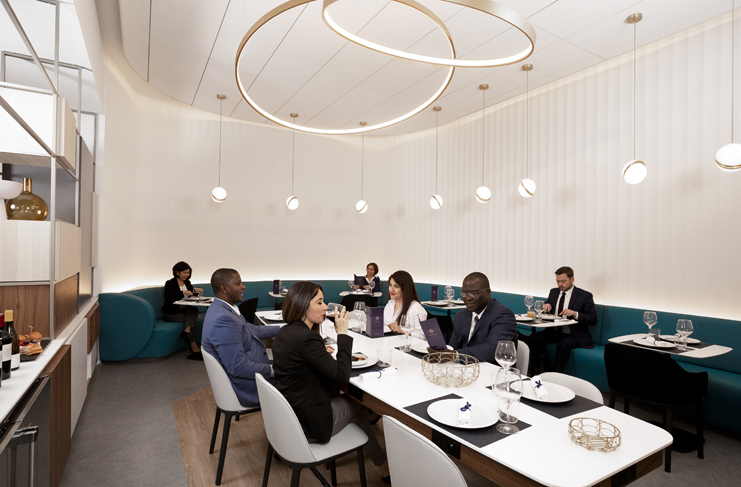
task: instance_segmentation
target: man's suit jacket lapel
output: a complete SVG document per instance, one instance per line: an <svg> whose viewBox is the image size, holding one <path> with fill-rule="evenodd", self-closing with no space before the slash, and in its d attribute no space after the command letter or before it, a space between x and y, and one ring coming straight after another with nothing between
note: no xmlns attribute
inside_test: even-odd
<svg viewBox="0 0 741 487"><path fill-rule="evenodd" d="M494 305L495 299L492 298L487 305L487 306L481 315L479 319L474 328L474 330L470 340L468 340L469 344L472 341L481 327L483 322L487 316L487 312L489 312L489 309ZM470 314L473 316L473 313Z"/></svg>
<svg viewBox="0 0 741 487"><path fill-rule="evenodd" d="M212 306L216 304L236 318L241 324L246 325L246 319L239 312L239 314L229 305L225 302L221 300L215 300Z"/></svg>

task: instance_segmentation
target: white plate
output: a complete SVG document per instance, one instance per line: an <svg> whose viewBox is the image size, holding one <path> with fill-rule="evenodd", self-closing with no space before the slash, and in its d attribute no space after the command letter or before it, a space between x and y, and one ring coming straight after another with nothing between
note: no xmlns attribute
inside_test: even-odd
<svg viewBox="0 0 741 487"><path fill-rule="evenodd" d="M661 348L666 349L671 348L675 348L675 344L672 342L659 341L659 342L655 344L647 341L646 338L640 338L632 340L634 343L654 348Z"/></svg>
<svg viewBox="0 0 741 487"><path fill-rule="evenodd" d="M669 341L673 341L677 339L678 338L674 335L661 335L660 338ZM702 342L698 339L687 337L687 343L690 344L697 344Z"/></svg>
<svg viewBox="0 0 741 487"><path fill-rule="evenodd" d="M443 424L453 427L464 429L475 429L488 427L496 424L499 418L496 410L491 409L480 403L475 401L471 403L472 407L470 421L468 425L459 425L457 421L458 417L458 409L459 399L448 399L434 402L428 406L427 411L428 415L433 419Z"/></svg>
<svg viewBox="0 0 741 487"><path fill-rule="evenodd" d="M533 401L547 403L560 403L567 402L575 398L575 394L572 390L560 385L543 381L542 383L546 388L549 394L548 396L542 399L538 399L534 392L531 379L523 382L523 397Z"/></svg>
<svg viewBox="0 0 741 487"><path fill-rule="evenodd" d="M533 318L529 317L526 315L515 315L516 319L516 321L521 322L529 322L533 321Z"/></svg>
<svg viewBox="0 0 741 487"><path fill-rule="evenodd" d="M281 321L283 320L281 312L278 312L270 315L266 315L262 318L273 321Z"/></svg>
<svg viewBox="0 0 741 487"><path fill-rule="evenodd" d="M541 317L542 317L543 320L550 321L555 321L557 317L557 315L543 313Z"/></svg>
<svg viewBox="0 0 741 487"><path fill-rule="evenodd" d="M431 304L437 306L443 306L448 305L448 301L446 300L440 300L436 301L431 301Z"/></svg>
<svg viewBox="0 0 741 487"><path fill-rule="evenodd" d="M353 370L354 369L356 369L368 367L376 364L377 362L377 357L363 354L367 356L367 359L358 361L351 362Z"/></svg>
<svg viewBox="0 0 741 487"><path fill-rule="evenodd" d="M461 299L455 299L457 300L453 300L453 304L459 305L463 305L465 304L463 300Z"/></svg>
<svg viewBox="0 0 741 487"><path fill-rule="evenodd" d="M415 351L422 354L428 354L429 352L427 351L428 343L425 341L418 340L414 340L412 344L411 349ZM447 345L448 350L453 350L453 348L449 345Z"/></svg>

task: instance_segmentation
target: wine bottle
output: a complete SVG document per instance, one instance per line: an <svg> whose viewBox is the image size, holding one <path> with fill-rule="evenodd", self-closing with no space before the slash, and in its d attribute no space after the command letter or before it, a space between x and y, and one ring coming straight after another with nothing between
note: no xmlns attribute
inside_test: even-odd
<svg viewBox="0 0 741 487"><path fill-rule="evenodd" d="M3 313L3 318L0 322L0 342L2 345L2 369L1 376L2 380L10 379L11 375L11 368L12 346L12 340L5 327L5 317Z"/></svg>
<svg viewBox="0 0 741 487"><path fill-rule="evenodd" d="M20 343L19 336L14 326L14 319L13 310L6 310L4 314L5 320L5 325L9 334L10 334L12 341L11 370L15 370L19 369L20 363Z"/></svg>

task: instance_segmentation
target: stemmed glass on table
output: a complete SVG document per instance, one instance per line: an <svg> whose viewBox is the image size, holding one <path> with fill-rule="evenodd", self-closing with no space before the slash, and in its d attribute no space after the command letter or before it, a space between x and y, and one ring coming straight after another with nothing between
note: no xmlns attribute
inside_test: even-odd
<svg viewBox="0 0 741 487"><path fill-rule="evenodd" d="M658 321L657 315L655 312L651 311L645 311L643 316L643 320L646 325L647 325L649 330L649 334L646 336L650 335L650 330Z"/></svg>
<svg viewBox="0 0 741 487"><path fill-rule="evenodd" d="M691 320L683 319L679 319L676 326L676 330L679 337L679 346L680 350L688 350L687 343L689 335L693 333L693 325Z"/></svg>
<svg viewBox="0 0 741 487"><path fill-rule="evenodd" d="M374 280L370 280L369 285L371 295L372 293L373 295L373 291L375 284Z"/></svg>
<svg viewBox="0 0 741 487"><path fill-rule="evenodd" d="M499 340L495 353L495 359L503 370L511 367L516 363L517 357L516 347L513 341L505 340Z"/></svg>
<svg viewBox="0 0 741 487"><path fill-rule="evenodd" d="M354 281L355 280L351 279L347 281L351 292L354 290Z"/></svg>
<svg viewBox="0 0 741 487"><path fill-rule="evenodd" d="M351 326L351 331L358 332L362 331L366 320L365 303L361 301L359 301L354 304L354 310L351 314L351 318L350 322Z"/></svg>
<svg viewBox="0 0 741 487"><path fill-rule="evenodd" d="M534 306L535 310L537 313L537 317L536 322L541 324L542 320L542 314L543 310L544 302L543 300L536 300Z"/></svg>
<svg viewBox="0 0 741 487"><path fill-rule="evenodd" d="M398 320L398 324L402 332L404 333L402 345L399 348L400 351L407 352L411 351L411 337L412 325L407 319L406 315L401 315Z"/></svg>
<svg viewBox="0 0 741 487"><path fill-rule="evenodd" d="M529 314L534 303L535 302L533 296L529 296L529 295L525 297L524 303L528 309L527 312L529 317Z"/></svg>
<svg viewBox="0 0 741 487"><path fill-rule="evenodd" d="M454 289L449 285L448 284L445 288L445 294L449 303L451 303L454 297L455 293Z"/></svg>
<svg viewBox="0 0 741 487"><path fill-rule="evenodd" d="M493 380L492 388L497 396L499 416L501 421L497 426L497 430L502 433L508 435L520 431L514 424L518 421L517 415L512 408L514 404L516 408L523 393L523 384L520 372L517 368L502 368L492 376Z"/></svg>

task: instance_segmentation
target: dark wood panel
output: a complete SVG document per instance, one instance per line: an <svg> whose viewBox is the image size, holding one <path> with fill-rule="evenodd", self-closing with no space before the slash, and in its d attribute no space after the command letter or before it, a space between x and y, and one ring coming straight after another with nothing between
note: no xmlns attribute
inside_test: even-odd
<svg viewBox="0 0 741 487"><path fill-rule="evenodd" d="M79 274L55 283L55 305L54 336L58 337L69 324L78 315L78 284Z"/></svg>
<svg viewBox="0 0 741 487"><path fill-rule="evenodd" d="M87 316L88 324L88 341L87 354L90 354L98 338L100 329L100 309L99 302L96 302L91 309Z"/></svg>
<svg viewBox="0 0 741 487"><path fill-rule="evenodd" d="M33 331L38 331L44 337L50 337L50 312L49 308L50 302L50 286L46 284L30 285L0 286L0 311L9 310L14 310L14 325L18 333L27 334Z"/></svg>
<svg viewBox="0 0 741 487"><path fill-rule="evenodd" d="M50 388L51 404L50 427L50 487L58 487L63 473L70 450L71 440L71 345L66 345L61 348L43 371L42 375L50 375Z"/></svg>

